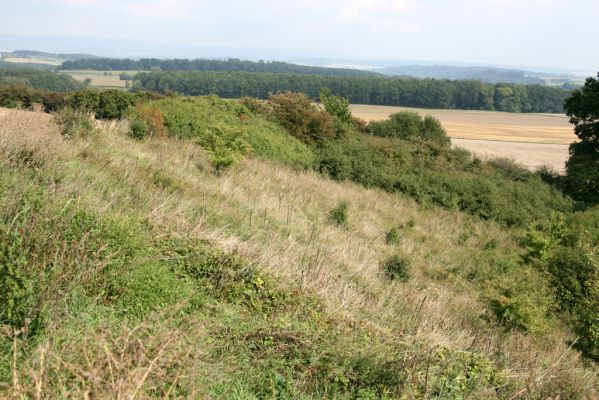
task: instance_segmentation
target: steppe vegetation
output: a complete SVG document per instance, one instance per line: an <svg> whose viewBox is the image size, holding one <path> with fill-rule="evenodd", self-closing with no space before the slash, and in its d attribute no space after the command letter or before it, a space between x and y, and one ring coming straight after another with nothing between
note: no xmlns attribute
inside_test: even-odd
<svg viewBox="0 0 599 400"><path fill-rule="evenodd" d="M54 114L0 108L0 244L0 396L19 398L424 398L454 399L583 398L598 397L599 216L591 186L572 192L583 171L562 178L547 171L531 172L505 159L481 161L464 150L452 149L443 127L434 118L402 113L382 122L368 123L352 117L346 100L322 91L322 108L300 93L278 93L265 99L224 100L214 96L193 98L129 92L85 90L61 95L34 91L11 103L0 97L4 105L50 111ZM594 128L576 130L588 147ZM573 118L586 116L573 100L568 109ZM581 152L573 167L589 162L590 152Z"/></svg>

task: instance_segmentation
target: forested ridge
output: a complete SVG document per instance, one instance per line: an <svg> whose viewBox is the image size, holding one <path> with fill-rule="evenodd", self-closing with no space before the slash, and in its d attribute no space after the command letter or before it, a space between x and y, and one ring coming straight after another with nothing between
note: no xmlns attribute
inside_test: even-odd
<svg viewBox="0 0 599 400"><path fill-rule="evenodd" d="M563 112L563 102L571 92L565 90L538 85L490 84L477 81L455 80L418 79L406 77L336 77L313 75L236 72L232 73L214 72L165 72L156 71L149 73L140 73L135 78L139 86L146 90L162 92L174 91L191 96L213 94L227 98L237 98L248 96L265 99L271 93L278 93L287 91L304 93L316 100L322 88L327 88L334 94L348 98L351 103L449 109L493 110L511 112L538 112L559 113Z"/></svg>
<svg viewBox="0 0 599 400"><path fill-rule="evenodd" d="M257 72L280 73L313 74L327 76L376 76L380 74L368 71L346 68L335 68L308 66L275 61L261 61L257 62L232 58L226 60L210 59L169 59L145 58L137 60L132 59L100 58L91 58L65 61L59 69L66 70L85 70L148 71L157 69L165 71L203 71L226 72Z"/></svg>

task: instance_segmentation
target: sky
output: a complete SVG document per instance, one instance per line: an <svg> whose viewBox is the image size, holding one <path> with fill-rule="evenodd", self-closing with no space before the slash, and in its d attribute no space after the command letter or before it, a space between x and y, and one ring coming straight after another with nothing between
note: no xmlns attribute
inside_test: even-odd
<svg viewBox="0 0 599 400"><path fill-rule="evenodd" d="M0 35L74 38L117 39L134 46L129 40L159 43L166 48L174 43L206 47L286 50L283 54L355 60L383 59L388 60L434 60L502 65L564 68L592 71L599 69L599 0L277 0L51 0L0 0ZM71 47L64 51L85 51L84 39L77 49Z"/></svg>

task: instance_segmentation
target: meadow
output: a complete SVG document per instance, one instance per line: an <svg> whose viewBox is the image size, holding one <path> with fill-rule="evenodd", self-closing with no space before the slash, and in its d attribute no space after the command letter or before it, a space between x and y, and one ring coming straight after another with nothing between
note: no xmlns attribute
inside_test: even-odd
<svg viewBox="0 0 599 400"><path fill-rule="evenodd" d="M554 318L544 320L544 280L536 269L521 263L520 229L508 228L462 213L416 203L412 198L346 182L334 182L314 172L303 172L258 158L247 158L233 168L214 175L207 152L188 139L136 140L129 137L126 124L96 121L93 133L66 141L48 114L2 109L0 113L0 197L7 205L0 215L6 235L19 235L7 254L23 248L29 268L21 279L41 291L43 322L37 330L0 342L0 375L7 384L0 386L0 396L44 398L318 398L545 398L559 394L569 399L595 396L597 371L584 363L571 347L568 327ZM521 311L535 333L507 328L492 310L503 302L510 306L506 319ZM347 205L345 219L331 221L330 211L343 202ZM505 291L516 283L511 276L525 277L515 293Z"/></svg>
<svg viewBox="0 0 599 400"><path fill-rule="evenodd" d="M454 148L437 120L410 114L367 125L351 117L346 100L323 91L321 108L303 94L283 93L262 101L256 99L224 100L215 96L185 97L109 90L98 92L83 90L60 97L41 96L46 113L0 108L0 233L0 353L0 398L70 398L393 399L397 398L480 399L596 398L597 394L597 361L595 268L598 255L599 210L572 201L548 174L532 173L505 159L481 160Z"/></svg>

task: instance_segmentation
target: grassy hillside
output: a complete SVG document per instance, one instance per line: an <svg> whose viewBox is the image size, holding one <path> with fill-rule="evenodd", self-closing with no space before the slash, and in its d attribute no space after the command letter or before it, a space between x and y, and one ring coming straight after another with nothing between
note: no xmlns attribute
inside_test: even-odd
<svg viewBox="0 0 599 400"><path fill-rule="evenodd" d="M240 119L235 107L210 98L194 100L183 106L160 100L172 138L131 139L125 122L97 122L80 137L65 140L49 114L0 109L0 260L0 285L4 303L0 351L0 397L67 398L430 398L591 398L597 395L597 369L570 347L575 335L554 311L553 295L545 274L522 258L527 252L518 242L526 232L398 194L327 179L315 172L290 167L287 156L275 161L264 160L275 150L259 148L264 142L306 154L298 159L309 161L311 149L271 121L255 114ZM203 141L216 123L237 131L246 128L255 153L216 175L212 169L213 151ZM177 116L192 111L198 120L191 134L176 130ZM201 112L213 101L212 113Z"/></svg>

